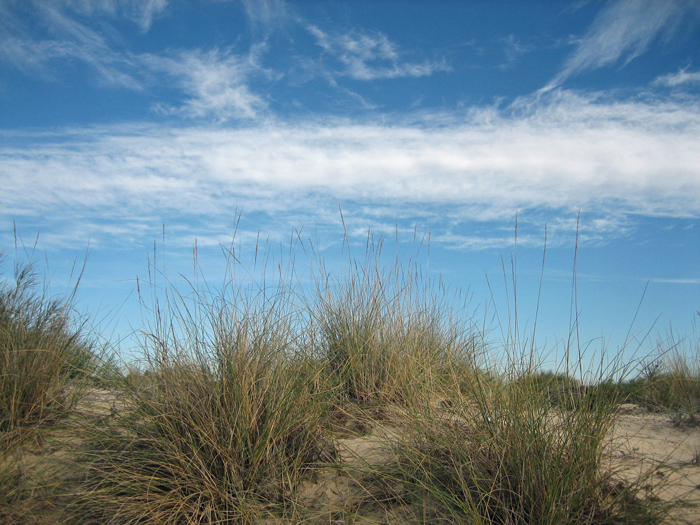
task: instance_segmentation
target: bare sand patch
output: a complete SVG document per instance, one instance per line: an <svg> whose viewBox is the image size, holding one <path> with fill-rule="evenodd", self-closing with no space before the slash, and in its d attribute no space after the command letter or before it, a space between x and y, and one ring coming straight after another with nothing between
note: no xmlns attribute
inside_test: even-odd
<svg viewBox="0 0 700 525"><path fill-rule="evenodd" d="M618 417L612 432L612 450L610 458L613 468L619 471L619 478L628 481L632 481L647 473L651 473L645 486L650 497L673 503L671 518L684 523L700 523L700 427L683 425L676 422L673 414L664 413L653 414L635 405L623 405L618 413Z"/></svg>

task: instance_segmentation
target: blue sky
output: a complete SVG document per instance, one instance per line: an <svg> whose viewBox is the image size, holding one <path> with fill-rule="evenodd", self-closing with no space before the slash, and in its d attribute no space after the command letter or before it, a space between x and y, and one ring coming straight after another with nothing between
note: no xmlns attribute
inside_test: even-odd
<svg viewBox="0 0 700 525"><path fill-rule="evenodd" d="M463 2L459 1L322 1L0 0L0 246L14 258L14 228L22 245L38 248L31 257L47 260L53 290L65 288L72 262L90 250L78 307L104 320L117 339L142 322L135 296L136 278L145 279L155 240L171 275L192 273L191 251L196 238L202 270L214 285L222 272L220 244L229 245L235 223L240 253L252 253L258 234L272 246L287 245L295 228L304 240L312 239L331 268L339 268L344 227L360 253L369 229L393 242L398 230L402 253L410 252L414 236L430 238L430 251L420 255L430 274L471 296L474 309L507 317L503 268L517 254L520 327L533 326L547 227L547 248L537 341L554 352L569 332L575 252L580 336L587 341L601 337L616 350L629 332L663 337L669 327L688 335L700 306L700 1Z"/></svg>

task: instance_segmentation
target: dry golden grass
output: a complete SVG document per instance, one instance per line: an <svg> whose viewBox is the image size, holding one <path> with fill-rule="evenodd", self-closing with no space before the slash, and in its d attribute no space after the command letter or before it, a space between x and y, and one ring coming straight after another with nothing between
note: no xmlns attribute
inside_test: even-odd
<svg viewBox="0 0 700 525"><path fill-rule="evenodd" d="M4 362L2 393L8 399L1 423L0 516L5 523L147 524L174 523L406 523L561 524L655 523L683 517L670 503L692 503L686 496L665 491L674 476L657 474L671 466L691 480L700 449L697 427L690 425L695 414L697 370L678 349L659 376L621 381L617 370L604 370L585 386L566 372L542 372L532 360L531 348L509 346L510 368L500 373L480 366L494 352L468 318L414 267L381 264L381 245L370 245L364 263L350 259L348 273L338 279L328 275L318 261L311 293L282 274L276 284L226 282L220 291L191 285L183 292L170 282L164 301L154 301L142 338L143 361L124 370L91 364L94 354L70 328L65 308L39 298L23 303L24 315L6 315L0 339ZM630 416L619 413L619 404L651 387L670 411L682 405L684 426L675 428L687 443L699 442L694 459L639 461L640 469L633 476L625 444L634 442ZM5 312L13 310L13 288L3 294ZM33 401L19 404L18 391Z"/></svg>

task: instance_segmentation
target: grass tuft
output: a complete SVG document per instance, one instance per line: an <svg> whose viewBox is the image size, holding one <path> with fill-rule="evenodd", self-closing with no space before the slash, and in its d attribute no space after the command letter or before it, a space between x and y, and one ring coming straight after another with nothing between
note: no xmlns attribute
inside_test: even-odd
<svg viewBox="0 0 700 525"><path fill-rule="evenodd" d="M42 503L32 499L37 481L27 467L24 455L25 446L31 448L42 445L44 434L67 416L82 394L87 383L97 370L99 361L94 351L94 345L84 334L84 325L75 324L72 304L75 291L65 299L52 299L38 289L37 275L31 263L16 266L13 279L0 279L0 520L4 523L32 523L31 509Z"/></svg>
<svg viewBox="0 0 700 525"><path fill-rule="evenodd" d="M655 499L649 472L625 483L611 465L611 435L620 402L631 401L673 410L679 425L695 425L700 398L699 368L675 342L633 380L625 379L631 365L614 364L596 374L566 355L567 370L543 371L537 366L536 349L517 335L517 314L502 345L487 345L485 335L448 298L442 282L428 280L415 263L386 265L381 263L382 244L369 237L363 262L348 256L347 271L337 278L326 271L319 257L307 277L298 275L292 266L269 286L266 253L260 280L230 252L228 278L218 292L187 281L184 294L168 280L159 288L149 266L151 302L142 336L139 367L100 363L71 318L70 301L53 301L35 292L32 268L20 268L13 284L0 283L0 445L0 522L14 524L57 522L122 525L168 523L330 523L340 519L361 522L472 523L485 525L659 523L669 505ZM65 423L53 441L27 440L35 431L62 419ZM81 392L89 385L93 402L71 412ZM37 452L28 462L23 455L27 443Z"/></svg>
<svg viewBox="0 0 700 525"><path fill-rule="evenodd" d="M299 320L291 303L293 295L284 290L255 296L217 297L195 291L197 305L189 307L181 296L157 314L157 325L145 336L144 351L148 365L148 374L130 374L123 396L124 409L104 427L89 426L90 446L81 458L86 467L81 492L75 496L74 509L79 521L107 523L250 523L265 515L289 516L295 514L297 484L321 462L332 460L334 450L323 429L328 417L328 394L312 387L319 382L321 371L317 363L305 355L305 341L296 334Z"/></svg>
<svg viewBox="0 0 700 525"><path fill-rule="evenodd" d="M6 447L26 436L31 430L60 419L75 402L79 394L78 379L86 376L94 365L95 357L91 344L83 337L82 327L73 325L70 300L51 299L36 291L36 275L30 264L16 269L14 282L0 281L0 448Z"/></svg>
<svg viewBox="0 0 700 525"><path fill-rule="evenodd" d="M405 437L394 444L396 461L389 466L391 477L402 479L407 498L422 516L451 523L514 524L556 524L657 523L661 512L660 508L643 504L636 496L640 489L638 485L623 486L615 481L614 473L605 467L606 444L614 421L614 407L605 401L575 404L561 409L553 408L549 397L542 394L542 377L552 379L549 375L535 374L510 384L485 382L475 374L471 389L449 407L426 405L411 414Z"/></svg>
<svg viewBox="0 0 700 525"><path fill-rule="evenodd" d="M464 370L472 370L482 349L479 335L459 314L454 305L445 299L445 290L424 277L419 268L409 265L404 267L398 260L394 266L383 266L381 262L382 242L368 242L365 262L350 258L348 271L341 277L334 277L322 271L322 277L316 279L316 300L309 308L319 330L320 348L317 352L334 384L340 401L347 400L362 403L393 402L406 404L411 398L431 392L456 366Z"/></svg>

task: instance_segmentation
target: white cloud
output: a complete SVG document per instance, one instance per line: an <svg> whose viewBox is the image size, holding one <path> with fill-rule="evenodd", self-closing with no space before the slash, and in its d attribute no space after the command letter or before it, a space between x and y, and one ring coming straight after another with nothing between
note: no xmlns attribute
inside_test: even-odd
<svg viewBox="0 0 700 525"><path fill-rule="evenodd" d="M133 0L131 3L132 7L133 19L137 21L143 31L147 31L150 27L154 16L165 10L168 0Z"/></svg>
<svg viewBox="0 0 700 525"><path fill-rule="evenodd" d="M0 59L24 71L29 71L48 81L63 79L75 64L85 64L93 70L100 84L138 90L153 89L151 95L161 85L178 88L182 95L166 102L155 102L152 106L157 112L195 118L212 118L221 122L233 119L255 119L267 114L267 100L252 88L257 80L276 81L285 75L262 67L262 58L267 49L266 41L253 45L247 54L238 54L229 49L192 49L140 54L123 50L119 34L102 20L95 24L99 17L125 17L133 19L146 31L154 17L168 6L165 0L138 2L130 0L58 0L54 3L32 2L30 8L7 9L8 15L0 20ZM357 102L365 109L376 109L364 96L339 83L340 76L363 80L426 76L450 69L444 60L415 62L405 60L396 46L383 34L354 32L330 35L315 26L306 26L316 37L324 52L340 64L340 71L330 68L321 60L297 60L289 75L292 82L300 80L297 73L301 71L305 75L302 82L318 75L325 77L332 87ZM290 16L283 1L270 0L258 2L243 2L252 22L264 24L269 28Z"/></svg>
<svg viewBox="0 0 700 525"><path fill-rule="evenodd" d="M177 107L162 105L158 107L165 112L178 113L197 118L210 117L223 121L233 118L243 118L250 119L256 117L267 108L264 100L250 91L248 83L253 74L270 74L259 65L258 59L265 46L254 46L247 56L234 55L229 51L213 49L205 53L198 50L183 51L174 57L167 57L152 55L144 55L138 58L153 71L166 74L177 79L181 88L190 98L181 106Z"/></svg>
<svg viewBox="0 0 700 525"><path fill-rule="evenodd" d="M503 44L503 51L506 59L505 63L499 66L500 69L507 69L512 66L518 59L522 55L529 52L533 49L532 45L524 44L518 40L516 36L511 34L506 37L499 40L500 43Z"/></svg>
<svg viewBox="0 0 700 525"><path fill-rule="evenodd" d="M700 11L700 4L691 0L664 1L648 0L617 0L602 10L596 17L590 28L577 44L576 49L566 62L562 70L542 91L547 91L560 85L568 78L586 70L595 69L615 64L621 61L625 65L646 51L651 42L660 35L668 37L673 34L685 15L690 11Z"/></svg>
<svg viewBox="0 0 700 525"><path fill-rule="evenodd" d="M700 218L700 153L695 145L700 134L700 106L685 100L608 101L557 91L552 98L504 111L484 107L459 116L429 114L387 124L370 121L308 121L292 125L273 121L237 129L193 127L169 129L158 125L66 130L55 136L26 136L19 142L33 144L15 148L12 135L5 132L0 150L0 208L7 217L61 217L54 227L68 227L72 220L114 225L149 217L191 225L203 218L219 226L229 220L236 207L245 214L262 214L276 224L323 227L341 204L354 217L373 225L405 217L422 218L435 225L435 238L459 246L479 246L476 240L449 236L451 225L467 220L512 220L516 208L524 219L530 214L584 211L596 215L589 225L588 238L596 242L615 237L625 214ZM558 225L569 232L574 225Z"/></svg>
<svg viewBox="0 0 700 525"><path fill-rule="evenodd" d="M97 15L106 15L114 17L123 17L136 23L143 32L148 31L154 18L166 9L169 0L60 0L52 2L54 7L63 11L71 11L78 14L90 16ZM45 2L34 0L32 3L41 7Z"/></svg>
<svg viewBox="0 0 700 525"><path fill-rule="evenodd" d="M98 81L104 84L138 90L143 88L142 83L129 72L134 70L134 65L128 58L104 48L92 48L76 42L53 40L31 41L9 38L0 42L0 56L21 70L34 72L46 80L54 79L56 68L52 67L52 63L62 61L64 64L73 60L77 60L91 67L97 76Z"/></svg>
<svg viewBox="0 0 700 525"><path fill-rule="evenodd" d="M351 32L343 34L330 35L314 25L308 25L307 30L316 38L318 45L322 47L326 53L334 57L343 65L343 69L336 73L358 80L369 80L428 76L438 72L450 71L450 67L445 60L435 61L426 60L419 63L411 63L402 61L401 56L395 45L382 33Z"/></svg>
<svg viewBox="0 0 700 525"><path fill-rule="evenodd" d="M694 278L684 278L686 279L681 278L677 279L663 278L652 278L647 281L655 283L672 284L680 284L684 285L691 284L700 284L700 279Z"/></svg>
<svg viewBox="0 0 700 525"><path fill-rule="evenodd" d="M658 77L654 82L655 85L660 85L670 87L675 87L688 84L695 84L700 85L700 71L692 72L688 72L686 68L675 74L670 74Z"/></svg>
<svg viewBox="0 0 700 525"><path fill-rule="evenodd" d="M250 21L255 26L262 24L266 29L272 29L283 26L287 20L289 16L288 10L284 0L240 0L245 8Z"/></svg>
<svg viewBox="0 0 700 525"><path fill-rule="evenodd" d="M33 71L45 79L51 79L68 64L74 61L79 61L89 66L96 74L99 81L105 84L141 90L142 84L136 77L135 65L128 56L114 51L103 36L75 19L66 13L68 7L89 13L98 6L104 10L115 2L67 2L33 3L31 13L35 24L46 27L52 38L38 39L27 36L26 29L27 22L19 13L9 12L5 13L6 21L0 28L0 58L24 71ZM61 63L63 68L57 67L57 63Z"/></svg>
<svg viewBox="0 0 700 525"><path fill-rule="evenodd" d="M40 40L27 37L22 29L15 27L5 31L0 40L0 57L21 70L34 72L46 80L52 80L73 62L80 62L92 68L99 82L108 85L140 90L150 86L164 75L168 77L166 85L172 84L173 77L186 97L182 104L155 104L156 110L198 118L212 118L223 121L233 118L254 118L267 108L262 98L251 92L248 83L253 75L272 77L272 73L261 66L260 59L266 48L265 44L253 45L247 55L237 55L228 50L213 49L206 52L197 49L181 51L167 55L145 54L138 55L115 51L103 36L67 14L68 9L85 14L127 10L143 24L150 23L150 16L166 7L164 1L139 2L97 1L84 1L40 4L34 12L57 38Z"/></svg>
<svg viewBox="0 0 700 525"><path fill-rule="evenodd" d="M166 0L66 0L53 3L36 3L32 13L54 38L42 39L27 35L27 22L15 13L11 13L11 23L0 23L0 57L21 70L33 72L48 81L53 80L75 61L87 65L95 72L99 83L143 91L165 80L162 85L173 85L179 88L185 96L183 102L155 103L154 108L160 112L196 118L212 118L219 121L257 118L268 106L261 97L251 91L249 84L253 77L271 79L277 78L273 72L262 67L261 59L267 48L265 42L251 46L247 54L235 54L230 50L212 49L208 51L193 49L161 54L135 54L120 50L102 35L112 34L108 31L97 32L78 20L75 15L94 16L106 13L112 16L120 15L129 17L147 29L154 15L164 10L167 4Z"/></svg>

